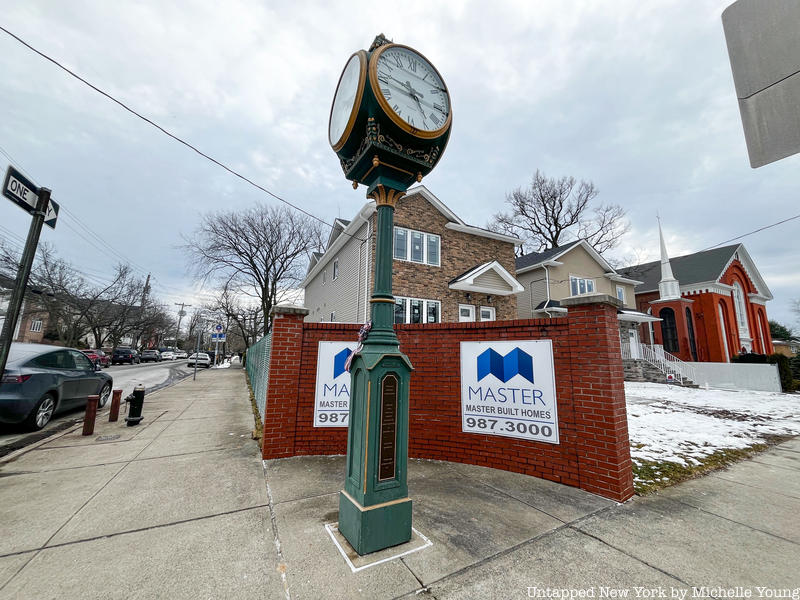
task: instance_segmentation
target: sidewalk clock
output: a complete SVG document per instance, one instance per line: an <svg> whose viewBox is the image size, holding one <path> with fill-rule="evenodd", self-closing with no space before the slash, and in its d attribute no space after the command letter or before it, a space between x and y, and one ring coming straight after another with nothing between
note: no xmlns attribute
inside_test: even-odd
<svg viewBox="0 0 800 600"><path fill-rule="evenodd" d="M389 42L380 34L368 51L359 50L349 58L340 78L331 109L329 125L329 142L339 158L345 175L354 185L365 184L369 197L379 185L401 191L428 174L440 159L449 138L452 120L450 95L442 77L432 63L414 48Z"/></svg>
<svg viewBox="0 0 800 600"><path fill-rule="evenodd" d="M410 185L426 176L436 165L448 141L452 120L451 98L440 72L421 54L410 47L391 43L379 34L368 51L360 50L350 56L340 77L330 113L329 142L339 158L346 178L357 188L360 183L367 187L367 196L376 201L377 215L374 287L371 299L371 327L362 327L363 345L352 361L346 477L339 504L339 530L360 555L410 541L412 504L407 485L408 415L411 363L401 351L393 328L395 303L392 293L392 240L394 207Z"/></svg>

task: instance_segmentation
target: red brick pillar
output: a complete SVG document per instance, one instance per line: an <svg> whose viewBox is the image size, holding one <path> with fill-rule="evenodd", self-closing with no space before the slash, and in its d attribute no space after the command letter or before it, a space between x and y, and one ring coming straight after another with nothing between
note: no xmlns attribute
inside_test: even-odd
<svg viewBox="0 0 800 600"><path fill-rule="evenodd" d="M579 470L579 488L620 501L628 500L633 494L633 482L624 387L624 378L621 357L617 310L621 302L608 294L562 300L561 305L568 308L571 363L577 455Z"/></svg>
<svg viewBox="0 0 800 600"><path fill-rule="evenodd" d="M274 306L269 314L272 319L270 361L264 422L262 458L267 459L282 458L294 455L295 445L297 410L304 317L309 313L309 309L287 306Z"/></svg>

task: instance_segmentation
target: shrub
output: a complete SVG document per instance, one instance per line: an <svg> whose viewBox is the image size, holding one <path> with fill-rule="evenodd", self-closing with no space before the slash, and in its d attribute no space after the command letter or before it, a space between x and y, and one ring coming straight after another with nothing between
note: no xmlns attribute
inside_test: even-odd
<svg viewBox="0 0 800 600"><path fill-rule="evenodd" d="M778 365L779 374L782 391L787 393L796 390L789 357L782 354L775 353L769 356L769 363Z"/></svg>

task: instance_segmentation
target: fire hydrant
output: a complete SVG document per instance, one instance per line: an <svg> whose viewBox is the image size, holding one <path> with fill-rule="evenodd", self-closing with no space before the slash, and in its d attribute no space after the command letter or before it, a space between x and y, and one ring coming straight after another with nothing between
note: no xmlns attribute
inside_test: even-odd
<svg viewBox="0 0 800 600"><path fill-rule="evenodd" d="M125 399L129 404L128 416L125 419L128 426L134 426L139 424L143 420L142 412L145 394L145 387L139 383L134 389L132 394Z"/></svg>

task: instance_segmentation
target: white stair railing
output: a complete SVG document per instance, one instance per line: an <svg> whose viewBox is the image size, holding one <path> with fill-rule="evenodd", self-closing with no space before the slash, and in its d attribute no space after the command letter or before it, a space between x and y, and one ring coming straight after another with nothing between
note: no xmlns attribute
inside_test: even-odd
<svg viewBox="0 0 800 600"><path fill-rule="evenodd" d="M640 359L654 366L667 376L671 376L681 384L686 380L697 381L695 368L670 353L663 350L663 346L657 345L650 346L643 344L634 342L635 346L634 348L630 342L621 342L621 353L623 359Z"/></svg>

